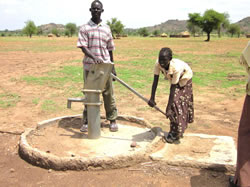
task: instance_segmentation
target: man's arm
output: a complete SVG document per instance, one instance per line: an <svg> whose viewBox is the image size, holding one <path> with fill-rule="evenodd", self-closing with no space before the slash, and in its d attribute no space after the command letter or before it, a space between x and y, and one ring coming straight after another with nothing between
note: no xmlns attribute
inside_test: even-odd
<svg viewBox="0 0 250 187"><path fill-rule="evenodd" d="M94 55L93 54L87 47L81 47L81 49L84 54L92 59L93 59L93 61L97 64L103 63L103 60L99 58Z"/></svg>
<svg viewBox="0 0 250 187"><path fill-rule="evenodd" d="M110 58L111 62L113 62L114 64L113 52L111 51L109 51ZM113 64L112 73L113 75L117 76L116 69L115 71L115 67ZM114 81L115 81L114 77L113 80Z"/></svg>
<svg viewBox="0 0 250 187"><path fill-rule="evenodd" d="M110 58L111 62L114 62L113 53L112 51L109 51Z"/></svg>
<svg viewBox="0 0 250 187"><path fill-rule="evenodd" d="M157 88L159 77L159 75L154 75L154 78L151 91L151 96L149 102L148 101L149 106L154 107L156 105L155 100L155 93Z"/></svg>

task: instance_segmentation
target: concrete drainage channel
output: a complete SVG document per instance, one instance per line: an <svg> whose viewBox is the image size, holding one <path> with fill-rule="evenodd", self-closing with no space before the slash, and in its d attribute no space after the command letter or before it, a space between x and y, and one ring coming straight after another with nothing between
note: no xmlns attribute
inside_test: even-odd
<svg viewBox="0 0 250 187"><path fill-rule="evenodd" d="M161 128L151 128L150 124L142 119L131 116L118 116L117 121L119 125L119 132L110 132L108 128L108 124L102 119L101 137L97 139L89 139L86 133L78 132L81 125L81 115L77 115L75 116L67 116L55 118L38 123L37 128L31 129L27 129L21 136L19 144L19 155L25 160L34 165L55 170L89 170L112 169L126 167L145 161L150 160L149 155L162 143L162 139L160 135Z"/></svg>
<svg viewBox="0 0 250 187"><path fill-rule="evenodd" d="M224 136L219 136L200 134L185 134L179 145L163 143L162 138L163 133L161 129L156 127L152 128L148 122L140 118L129 116L118 116L117 121L119 125L119 132L109 132L108 124L101 116L101 137L97 139L89 139L87 133L82 133L78 130L81 126L81 119L81 115L58 117L38 123L37 127L33 129L27 129L21 136L19 144L19 154L25 160L34 165L49 169L60 170L92 170L113 169L132 166L132 165L151 160L156 161L160 161L164 164L168 165L210 169L220 171L227 171L234 172L237 154L234 141L232 137Z"/></svg>

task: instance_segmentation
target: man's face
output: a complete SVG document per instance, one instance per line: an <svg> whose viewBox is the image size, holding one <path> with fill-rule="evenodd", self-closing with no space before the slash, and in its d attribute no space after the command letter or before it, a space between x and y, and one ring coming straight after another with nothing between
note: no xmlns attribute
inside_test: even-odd
<svg viewBox="0 0 250 187"><path fill-rule="evenodd" d="M169 63L169 61L168 56L164 55L160 55L159 58L159 63L162 68L167 68Z"/></svg>
<svg viewBox="0 0 250 187"><path fill-rule="evenodd" d="M94 2L96 3L93 3L90 9L92 16L93 19L100 19L101 15L102 11L103 13L103 8L101 4L98 2Z"/></svg>

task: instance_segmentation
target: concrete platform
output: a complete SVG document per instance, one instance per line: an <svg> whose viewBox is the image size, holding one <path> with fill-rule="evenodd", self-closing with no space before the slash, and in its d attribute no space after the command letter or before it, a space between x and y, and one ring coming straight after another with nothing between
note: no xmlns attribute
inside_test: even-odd
<svg viewBox="0 0 250 187"><path fill-rule="evenodd" d="M145 120L131 116L119 116L117 120L119 127L119 132L110 132L108 126L108 122L102 119L101 137L98 139L88 139L87 133L81 133L79 130L81 126L80 114L75 116L67 116L55 118L38 123L37 128L33 129L27 129L21 136L19 144L19 152L21 157L32 164L45 168L57 170L91 170L112 169L126 167L142 162L152 160L171 165L213 169L223 171L235 171L236 151L232 137L222 136L217 136L202 134L185 134L180 144L170 144L164 143L162 137L164 133L161 128L153 127Z"/></svg>
<svg viewBox="0 0 250 187"><path fill-rule="evenodd" d="M183 140L182 138L180 144L165 144L162 149L150 155L152 160L160 160L169 165L182 166L211 169L219 171L235 171L235 166L236 162L237 154L233 138L226 136L218 136L202 134L185 134Z"/></svg>
<svg viewBox="0 0 250 187"><path fill-rule="evenodd" d="M117 120L119 128L119 132L109 132L109 124L103 118L102 122L101 135L100 139L88 139L87 133L81 133L79 130L81 126L81 121L80 116L68 116L56 118L39 123L36 129L28 129L22 134L19 146L19 151L22 158L35 165L46 168L51 168L57 170L84 170L107 169L111 169L125 167L133 165L137 163L145 161L149 159L149 154L152 153L161 141L161 137L157 136L157 132L151 130L151 125L142 119L130 116L119 116Z"/></svg>

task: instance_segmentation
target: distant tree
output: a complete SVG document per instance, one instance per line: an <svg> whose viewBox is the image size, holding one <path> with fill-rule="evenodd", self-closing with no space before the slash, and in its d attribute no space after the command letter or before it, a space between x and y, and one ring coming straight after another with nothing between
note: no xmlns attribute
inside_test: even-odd
<svg viewBox="0 0 250 187"><path fill-rule="evenodd" d="M70 34L68 30L65 30L64 33L64 35L70 37Z"/></svg>
<svg viewBox="0 0 250 187"><path fill-rule="evenodd" d="M191 13L187 16L189 16L189 18L187 22L187 27L190 33L194 35L193 36L199 31L201 30L202 20L202 16L198 13Z"/></svg>
<svg viewBox="0 0 250 187"><path fill-rule="evenodd" d="M58 29L57 28L53 28L51 32L53 32L51 33L58 37L60 36L60 33Z"/></svg>
<svg viewBox="0 0 250 187"><path fill-rule="evenodd" d="M220 23L217 29L218 33L218 37L221 37L221 29L227 29L229 27L230 23L229 19L229 15L230 14L226 13L221 14L223 15L223 19L221 23L221 25Z"/></svg>
<svg viewBox="0 0 250 187"><path fill-rule="evenodd" d="M207 32L207 39L204 41L210 41L210 34L214 29L218 29L218 28L223 21L223 14L217 12L212 9L208 9L210 10L206 10L202 17L199 13L197 13L189 14L189 18L188 22L192 23L194 25L199 26L206 34Z"/></svg>
<svg viewBox="0 0 250 187"><path fill-rule="evenodd" d="M236 24L231 24L228 29L228 31L231 35L232 38L234 34L237 34L239 38L240 34L240 26Z"/></svg>
<svg viewBox="0 0 250 187"><path fill-rule="evenodd" d="M40 26L39 28L38 26L37 31L37 35L40 35L38 36L43 35L43 31Z"/></svg>
<svg viewBox="0 0 250 187"><path fill-rule="evenodd" d="M34 23L33 21L29 20L28 21L24 23L27 25L23 28L23 33L30 37L31 38L33 34L35 34L37 32L37 28Z"/></svg>
<svg viewBox="0 0 250 187"><path fill-rule="evenodd" d="M139 35L144 37L149 36L149 31L145 28L140 28L138 31L138 33Z"/></svg>
<svg viewBox="0 0 250 187"><path fill-rule="evenodd" d="M74 35L76 33L77 29L77 28L76 24L72 23L68 23L67 25L66 23L66 30L68 34L69 37L73 37L71 36Z"/></svg>
<svg viewBox="0 0 250 187"><path fill-rule="evenodd" d="M138 34L136 30L125 30L124 33L131 36L134 36Z"/></svg>
<svg viewBox="0 0 250 187"><path fill-rule="evenodd" d="M160 35L160 31L158 30L154 30L153 33L154 36L159 36Z"/></svg>
<svg viewBox="0 0 250 187"><path fill-rule="evenodd" d="M219 13L212 9L205 11L204 15L203 15L201 27L202 27L203 31L207 33L207 40L204 41L210 41L210 34L214 29L218 29L219 25L223 22L223 18L224 18L223 14Z"/></svg>
<svg viewBox="0 0 250 187"><path fill-rule="evenodd" d="M195 33L200 33L201 32L201 28L199 26L192 24L194 23L188 22L187 24L187 28L190 33L194 36L197 34Z"/></svg>
<svg viewBox="0 0 250 187"><path fill-rule="evenodd" d="M119 35L123 33L124 27L124 26L121 21L120 21L116 18L111 18L110 22L108 19L107 24L108 26L109 24L109 28L110 27L113 38L115 38L115 35Z"/></svg>

